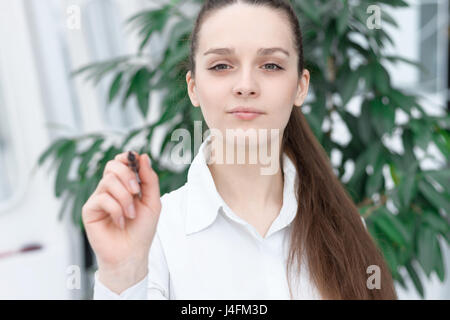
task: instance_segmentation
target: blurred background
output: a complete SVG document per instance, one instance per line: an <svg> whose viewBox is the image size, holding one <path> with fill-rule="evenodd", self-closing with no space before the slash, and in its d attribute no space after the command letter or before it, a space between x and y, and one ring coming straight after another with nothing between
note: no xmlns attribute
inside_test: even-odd
<svg viewBox="0 0 450 320"><path fill-rule="evenodd" d="M148 103L152 106L143 118L136 101L130 101L126 109L117 101L107 100L113 75L107 75L95 86L81 77L72 75L73 71L92 63L135 54L141 42L140 37L126 26L125 21L134 14L161 5L162 1L128 0L15 0L0 2L0 299L88 299L92 298L93 276L96 265L83 231L72 219L68 208L62 208L63 199L55 195L55 161L38 168L38 159L51 143L62 137L99 132L109 132L119 135L157 119L162 96L156 91L152 93ZM449 0L444 0L407 1L409 6L389 7L383 8L396 22L399 28L387 23L382 27L391 37L395 45L386 44L386 52L419 62L428 72L424 72L410 64L386 64L392 85L399 89L422 96L421 105L429 114L437 117L448 116L449 108ZM445 268L445 277L442 282L434 272L428 276L418 267L417 275L423 286L424 299L450 299L450 249L448 243L439 237L442 258ZM421 168L437 168L448 160L433 143L428 150L435 158L423 158ZM405 287L397 286L400 299L422 299L411 279L405 275ZM149 46L152 52L161 51L171 33L163 32L152 37ZM394 149L398 147L399 142L394 138L387 142ZM337 127L335 135L347 135ZM356 98L348 103L359 104ZM62 210L62 219L57 218ZM162 140L163 134L155 138Z"/></svg>

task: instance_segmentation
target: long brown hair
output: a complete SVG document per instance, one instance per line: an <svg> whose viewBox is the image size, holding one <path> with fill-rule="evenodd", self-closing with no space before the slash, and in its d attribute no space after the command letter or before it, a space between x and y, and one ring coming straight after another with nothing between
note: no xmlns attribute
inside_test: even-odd
<svg viewBox="0 0 450 320"><path fill-rule="evenodd" d="M300 275L300 268L303 262L302 257L306 258L309 277L324 299L397 299L392 277L381 252L364 226L357 208L347 192L333 171L326 153L312 132L300 108L294 108L283 134L281 149L281 155L285 152L291 158L297 169L298 175L298 211L293 221L290 236L290 245L286 273L290 274L293 267ZM302 75L304 68L302 35L298 19L290 3L285 0L206 0L200 10L190 37L190 46L189 69L195 79L195 56L198 45L198 32L204 20L220 8L236 3L263 5L286 14L293 33L298 59L298 74ZM368 276L367 269L371 264L379 267L381 288L369 289L367 285ZM288 277L289 288L292 298L292 288Z"/></svg>

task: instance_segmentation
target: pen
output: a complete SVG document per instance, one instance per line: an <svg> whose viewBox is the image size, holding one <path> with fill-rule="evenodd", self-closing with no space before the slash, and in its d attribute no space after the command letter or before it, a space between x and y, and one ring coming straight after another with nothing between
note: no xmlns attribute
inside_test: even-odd
<svg viewBox="0 0 450 320"><path fill-rule="evenodd" d="M136 176L137 181L140 187L141 185L141 180L140 180L138 172L139 172L139 164L137 160L135 154L134 156L133 152L129 151L128 156L128 166L132 169ZM139 197L141 200L142 195L141 191L139 191Z"/></svg>

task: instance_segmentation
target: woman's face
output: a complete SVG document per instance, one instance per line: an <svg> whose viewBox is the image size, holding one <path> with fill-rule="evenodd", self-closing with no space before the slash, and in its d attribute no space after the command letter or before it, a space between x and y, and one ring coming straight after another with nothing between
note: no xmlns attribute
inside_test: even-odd
<svg viewBox="0 0 450 320"><path fill-rule="evenodd" d="M289 119L293 105L301 106L307 94L309 82L309 73L306 69L299 80L297 67L298 59L294 46L293 36L286 17L270 8L238 3L220 9L203 21L198 37L198 47L195 58L196 62L196 74L193 80L190 70L186 76L189 96L193 105L201 107L202 113L209 128L219 129L225 137L226 129L269 129L279 129L280 138ZM258 109L262 114L252 119L243 119L229 112L236 107L250 107ZM282 50L269 50L258 52L259 48L279 48Z"/></svg>

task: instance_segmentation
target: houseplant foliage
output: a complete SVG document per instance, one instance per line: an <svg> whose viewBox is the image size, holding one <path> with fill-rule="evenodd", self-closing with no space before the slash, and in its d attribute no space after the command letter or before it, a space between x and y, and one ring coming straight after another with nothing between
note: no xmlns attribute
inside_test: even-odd
<svg viewBox="0 0 450 320"><path fill-rule="evenodd" d="M383 28L368 28L369 15L367 8L373 4L381 7L381 25L399 26L387 11L394 7L407 7L407 3L401 0L368 1L326 0L291 0L302 26L306 65L311 73L311 100L305 104L304 112L313 131L329 155L336 149L342 156L340 164L335 166L336 172L364 217L369 231L384 254L396 282L405 288L405 276L410 277L419 294L424 298L424 290L419 275L420 268L428 278L434 272L442 282L446 276L440 239L450 244L450 196L450 171L447 161L441 169L424 170L419 166L418 149L430 157L428 146L434 144L447 160L450 152L450 116L429 116L418 101L420 97L393 87L386 65L401 62L421 66L404 58L385 54L385 45L394 42ZM179 6L188 2L199 8L202 0L172 1L155 9L142 11L127 20L141 39L136 55L122 57L89 65L78 70L74 74L83 74L95 84L112 74L107 98L109 102L119 99L124 109L130 107L131 100L144 118L153 106L149 104L151 93L158 91L164 93L157 120L142 127L133 129L118 140L110 143L107 132L57 139L39 158L40 166L49 159L54 160L56 170L55 195L63 199L60 215L69 207L74 221L82 227L81 208L98 184L107 161L127 149L138 138L144 141L136 151L149 154L160 179L161 195L185 184L188 167L180 171L171 170L161 161L179 141L172 141L171 134L176 128L185 128L194 136L194 121L202 121L203 132L208 128L199 110L192 106L188 97L185 79L189 49L189 38L196 15L187 15ZM150 39L170 27L170 38L161 55L156 59L150 47ZM348 143L336 142L332 135L336 116L342 120L352 137ZM158 154L151 154L149 146L154 143L154 131L160 127L167 129ZM403 145L403 152L391 150L384 139L397 133ZM351 99L359 99L360 113L352 112L348 107ZM345 182L342 178L349 163L354 165L353 174ZM394 188L386 188L386 175L394 182ZM399 112L409 120L399 123L396 119ZM175 19L177 23L168 24L169 19Z"/></svg>

